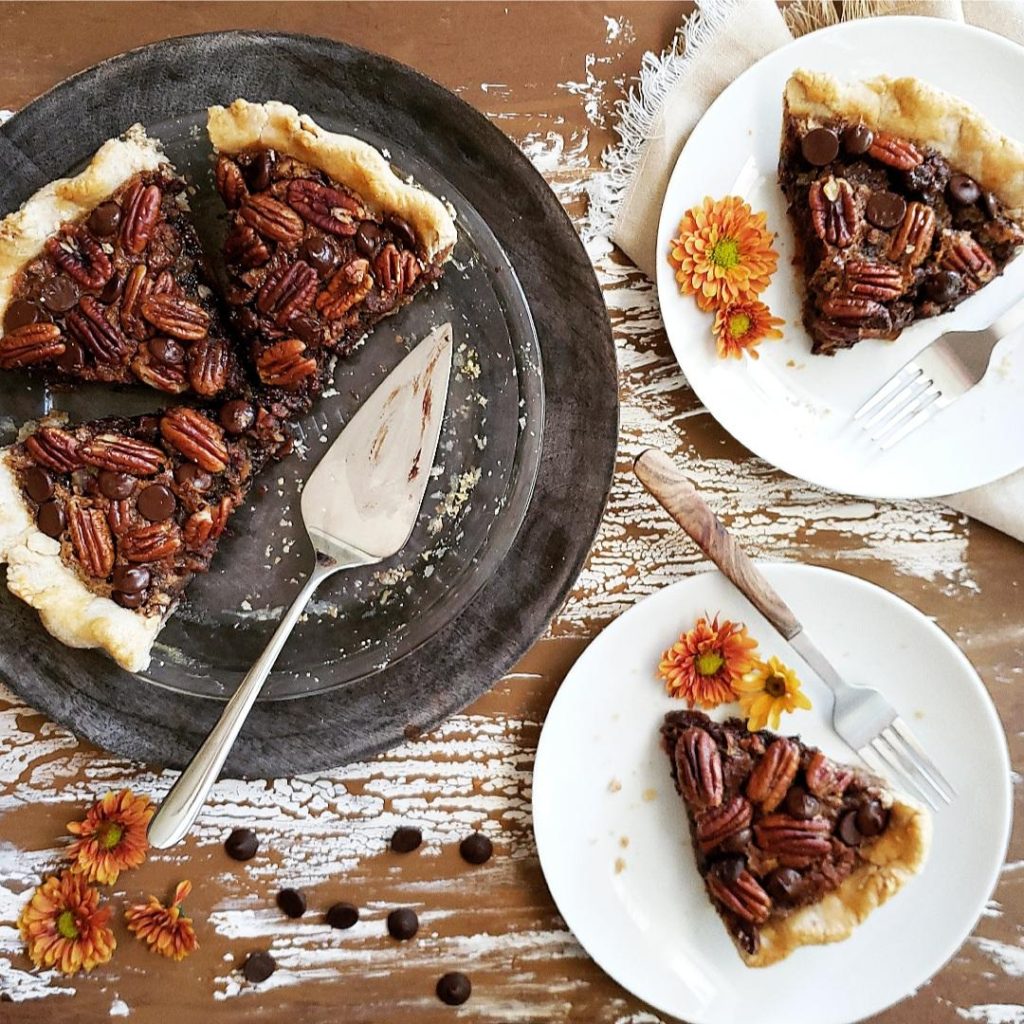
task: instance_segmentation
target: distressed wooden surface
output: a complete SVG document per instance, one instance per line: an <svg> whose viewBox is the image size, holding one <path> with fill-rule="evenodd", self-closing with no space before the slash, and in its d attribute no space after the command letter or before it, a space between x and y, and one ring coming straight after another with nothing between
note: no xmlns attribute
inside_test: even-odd
<svg viewBox="0 0 1024 1024"><path fill-rule="evenodd" d="M67 74L129 47L169 35L229 27L267 27L333 36L391 54L433 76L495 119L532 158L580 225L603 284L619 347L622 420L619 471L600 538L570 601L517 671L445 727L374 760L315 777L219 784L194 836L180 852L155 855L113 887L114 907L188 876L196 887L189 903L203 948L180 966L150 956L119 926L115 961L82 979L31 971L13 925L28 890L58 862L63 825L106 789L129 785L158 797L170 776L90 749L0 688L0 968L0 1021L72 1024L111 1016L162 1024L170 1019L335 1021L514 1021L655 1024L662 1019L611 982L587 957L560 920L543 884L530 829L530 772L540 724L560 681L586 644L607 622L648 592L707 567L698 552L631 477L632 458L654 443L680 456L712 505L753 555L829 565L884 585L920 608L955 638L977 667L1001 711L1017 770L1024 764L1024 547L931 502L873 502L837 496L774 471L726 436L686 387L663 336L653 287L585 225L585 186L600 173L600 151L613 140L610 106L638 69L643 51L666 45L687 4L442 5L0 4L0 36L6 45L0 107L16 108ZM887 1022L1024 1024L1024 836L1018 826L997 892L970 940L948 966L912 999L878 1018ZM433 995L434 980L449 968L471 973L475 994L460 1012L442 1006ZM383 918L397 904L416 907L423 925L417 944L398 946L385 936ZM219 844L236 825L252 825L263 838L258 858L241 866L227 858ZM487 866L471 869L458 858L456 841L477 827L492 835L498 853ZM241 982L236 966L253 949L272 949L281 969L259 989ZM364 918L350 933L331 932L314 912L341 898L361 905ZM419 852L402 859L385 851L387 837L398 823L420 824L427 842ZM283 884L305 888L312 911L298 923L282 918L272 900ZM1014 775L1017 810L1022 809L1020 775Z"/></svg>

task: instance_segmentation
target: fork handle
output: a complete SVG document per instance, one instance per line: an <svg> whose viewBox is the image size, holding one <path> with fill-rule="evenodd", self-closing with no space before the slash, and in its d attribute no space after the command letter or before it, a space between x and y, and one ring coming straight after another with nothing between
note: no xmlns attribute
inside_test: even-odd
<svg viewBox="0 0 1024 1024"><path fill-rule="evenodd" d="M669 513L704 553L786 639L790 640L802 631L802 625L780 595L769 583L724 527L690 482L664 452L651 448L640 454L634 462L634 471L644 486Z"/></svg>

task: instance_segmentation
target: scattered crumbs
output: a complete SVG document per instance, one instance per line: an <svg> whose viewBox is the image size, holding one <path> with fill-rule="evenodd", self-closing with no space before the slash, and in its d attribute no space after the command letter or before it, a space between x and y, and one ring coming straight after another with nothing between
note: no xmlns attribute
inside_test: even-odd
<svg viewBox="0 0 1024 1024"><path fill-rule="evenodd" d="M474 435L474 440L478 450L482 450L486 448L488 441L487 436Z"/></svg>
<svg viewBox="0 0 1024 1024"><path fill-rule="evenodd" d="M472 491L480 480L481 472L480 466L456 476L458 477L453 477L448 491L441 499L434 516L428 523L428 534L437 535L443 527L445 518L455 518L466 503Z"/></svg>
<svg viewBox="0 0 1024 1024"><path fill-rule="evenodd" d="M112 1017L127 1017L130 1013L130 1009L127 1003L119 997L115 997L110 1007L109 1014Z"/></svg>
<svg viewBox="0 0 1024 1024"><path fill-rule="evenodd" d="M925 711L921 709L914 710L913 717L917 720L921 720L925 718Z"/></svg>
<svg viewBox="0 0 1024 1024"><path fill-rule="evenodd" d="M648 788L643 791L642 796L643 801L650 802L656 799L657 795L657 790L653 788Z"/></svg>
<svg viewBox="0 0 1024 1024"><path fill-rule="evenodd" d="M243 611L248 612L252 611L253 607L251 603L248 599L245 599L241 602L240 607Z"/></svg>
<svg viewBox="0 0 1024 1024"><path fill-rule="evenodd" d="M797 365L796 361L792 357L786 361L786 366L791 367L796 367Z"/></svg>
<svg viewBox="0 0 1024 1024"><path fill-rule="evenodd" d="M376 572L372 575L374 580L385 586L394 586L410 578L413 573L403 566L399 565L386 570Z"/></svg>
<svg viewBox="0 0 1024 1024"><path fill-rule="evenodd" d="M391 161L391 155L390 150L386 147L382 147L381 152L385 159Z"/></svg>
<svg viewBox="0 0 1024 1024"><path fill-rule="evenodd" d="M520 430L525 430L527 419L525 415L519 418L518 422Z"/></svg>
<svg viewBox="0 0 1024 1024"><path fill-rule="evenodd" d="M622 788L622 784L620 780L616 778L612 778L608 785L608 791L611 793L618 793Z"/></svg>
<svg viewBox="0 0 1024 1024"><path fill-rule="evenodd" d="M469 378L476 380L480 378L481 371L477 350L469 346L463 341L457 349L455 357L456 369L456 376L460 379Z"/></svg>
<svg viewBox="0 0 1024 1024"><path fill-rule="evenodd" d="M285 483L285 478L282 476L277 479L277 483L278 487L283 487Z"/></svg>
<svg viewBox="0 0 1024 1024"><path fill-rule="evenodd" d="M624 849L628 848L630 841L628 836L622 835L619 840L619 845Z"/></svg>
<svg viewBox="0 0 1024 1024"><path fill-rule="evenodd" d="M621 857L616 857L614 864L614 868L615 874L621 874L625 870L626 866L626 861Z"/></svg>
<svg viewBox="0 0 1024 1024"><path fill-rule="evenodd" d="M321 392L320 399L327 398L338 396L341 393L333 386L328 388Z"/></svg>
<svg viewBox="0 0 1024 1024"><path fill-rule="evenodd" d="M198 138L200 133L200 127L198 123L192 125L189 130L189 134L191 138Z"/></svg>
<svg viewBox="0 0 1024 1024"><path fill-rule="evenodd" d="M434 567L431 563L425 566L423 573L423 578L429 578L433 575L434 571Z"/></svg>

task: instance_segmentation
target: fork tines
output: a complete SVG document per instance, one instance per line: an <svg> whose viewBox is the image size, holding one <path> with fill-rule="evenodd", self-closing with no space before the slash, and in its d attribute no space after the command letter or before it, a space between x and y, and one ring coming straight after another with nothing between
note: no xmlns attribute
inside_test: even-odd
<svg viewBox="0 0 1024 1024"><path fill-rule="evenodd" d="M941 804L950 804L956 797L956 792L922 748L905 722L898 716L867 745L858 752L870 763L869 752L906 786L911 793L917 795L934 810L938 810Z"/></svg>
<svg viewBox="0 0 1024 1024"><path fill-rule="evenodd" d="M853 417L855 421L862 421L862 425L883 450L887 450L919 426L950 401L930 376L917 364L909 363L900 370L858 409Z"/></svg>

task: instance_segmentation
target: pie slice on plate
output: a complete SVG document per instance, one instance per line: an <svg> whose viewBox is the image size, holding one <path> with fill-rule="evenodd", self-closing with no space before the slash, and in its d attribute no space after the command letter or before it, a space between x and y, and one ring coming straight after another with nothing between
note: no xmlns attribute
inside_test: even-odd
<svg viewBox="0 0 1024 1024"><path fill-rule="evenodd" d="M711 900L748 967L763 967L779 961L801 946L841 941L922 867L930 844L931 820L924 809L891 792L881 780L858 767L838 764L794 737L784 738L768 731L748 732L742 720L734 718L719 725L698 711L677 711L667 714L661 731L673 778L686 808L698 867Z"/></svg>
<svg viewBox="0 0 1024 1024"><path fill-rule="evenodd" d="M998 276L1024 243L1024 146L1003 135L978 112L962 101L913 78L880 78L852 84L841 83L826 74L797 70L786 83L779 176L802 255L806 287L803 319L817 354L832 354L867 337L895 339L909 323L950 310Z"/></svg>
<svg viewBox="0 0 1024 1024"><path fill-rule="evenodd" d="M277 102L255 104L238 99L228 107L211 107L208 118L208 134L218 154L215 182L230 212L224 255L229 277L228 299L235 328L248 343L258 376L271 398L301 411L321 392L336 357L349 351L373 325L412 299L415 294L438 279L456 241L455 225L445 205L426 191L398 177L380 151L358 139L328 132L290 106Z"/></svg>
<svg viewBox="0 0 1024 1024"><path fill-rule="evenodd" d="M138 672L148 665L152 643L193 575L208 569L229 518L244 499L256 473L286 440L273 416L237 398L213 412L177 405L156 416L101 420L73 427L55 419L27 426L18 442L0 451L0 564L7 563L7 588L37 610L48 631L68 646L104 649L125 669Z"/></svg>
<svg viewBox="0 0 1024 1024"><path fill-rule="evenodd" d="M20 209L0 221L0 370L28 370L50 382L143 383L168 394L190 393L206 398L243 394L246 378L225 333L205 273L203 259L189 209L186 183L167 162L158 145L138 124L120 138L107 141L78 175L52 182L33 195Z"/></svg>

